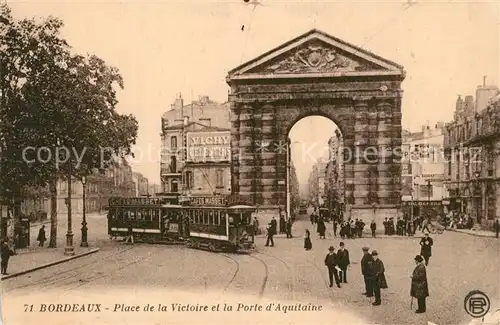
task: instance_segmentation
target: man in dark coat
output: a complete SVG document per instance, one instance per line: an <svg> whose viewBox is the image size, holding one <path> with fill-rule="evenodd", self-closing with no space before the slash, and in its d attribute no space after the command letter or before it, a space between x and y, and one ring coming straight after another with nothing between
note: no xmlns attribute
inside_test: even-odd
<svg viewBox="0 0 500 325"><path fill-rule="evenodd" d="M317 230L320 239L326 239L325 236L326 228L325 223L322 217L321 216L317 222Z"/></svg>
<svg viewBox="0 0 500 325"><path fill-rule="evenodd" d="M415 313L424 313L426 310L426 299L429 295L428 284L427 282L426 269L424 265L422 256L418 255L415 258L416 266L411 277L412 281L411 282L411 289L410 293L411 297L416 297L418 304L418 308Z"/></svg>
<svg viewBox="0 0 500 325"><path fill-rule="evenodd" d="M292 238L292 223L291 219L288 219L286 223L286 232L287 238Z"/></svg>
<svg viewBox="0 0 500 325"><path fill-rule="evenodd" d="M338 223L337 219L334 219L333 222L333 231L335 238L337 235L337 231Z"/></svg>
<svg viewBox="0 0 500 325"><path fill-rule="evenodd" d="M347 269L350 264L349 253L347 249L345 249L344 243L340 241L340 248L337 252L337 257L338 265L341 271L341 275L340 278L341 282L346 283L347 283Z"/></svg>
<svg viewBox="0 0 500 325"><path fill-rule="evenodd" d="M273 237L275 234L276 228L273 227L273 222L271 221L268 226L267 229L267 237L265 246L269 246L270 243L272 248L274 245L274 241Z"/></svg>
<svg viewBox="0 0 500 325"><path fill-rule="evenodd" d="M42 225L42 226L39 231L39 233L37 237L37 241L39 241L39 246L42 247L44 246L44 242L46 241L45 230L45 225Z"/></svg>
<svg viewBox="0 0 500 325"><path fill-rule="evenodd" d="M427 266L429 262L429 260L432 254L432 250L433 242L432 238L430 238L428 233L425 233L425 237L422 238L420 242L421 247L421 251L420 254L425 260L425 265Z"/></svg>
<svg viewBox="0 0 500 325"><path fill-rule="evenodd" d="M277 233L277 222L274 216L273 215L271 222L270 220L270 225L273 231L273 235L276 235Z"/></svg>
<svg viewBox="0 0 500 325"><path fill-rule="evenodd" d="M330 282L329 287L333 287L333 279L335 279L335 284L336 282L337 287L341 288L339 276L337 270L337 262L338 264L337 256L334 251L334 247L330 245L329 249L329 253L326 255L325 260L325 265L327 266L328 270L329 280Z"/></svg>
<svg viewBox="0 0 500 325"><path fill-rule="evenodd" d="M14 253L10 248L6 242L2 242L0 247L1 251L0 253L1 259L1 264L0 262L1 268L1 274L4 275L8 275L7 270L8 264L10 257L15 254Z"/></svg>
<svg viewBox="0 0 500 325"><path fill-rule="evenodd" d="M370 225L371 233L372 233L372 237L375 238L376 236L376 224L374 220L373 219Z"/></svg>
<svg viewBox="0 0 500 325"><path fill-rule="evenodd" d="M367 296L368 297L373 297L373 288L370 283L369 279L372 273L372 267L373 259L370 253L369 254L369 249L368 247L364 247L362 248L363 252L363 256L361 260L361 268L362 274L364 278L365 288L365 292L362 294Z"/></svg>
<svg viewBox="0 0 500 325"><path fill-rule="evenodd" d="M358 237L361 238L362 238L362 234L365 226L365 223L360 219L358 223Z"/></svg>
<svg viewBox="0 0 500 325"><path fill-rule="evenodd" d="M389 227L387 218L386 217L383 223L384 229L384 235L388 235L389 234L388 229Z"/></svg>
<svg viewBox="0 0 500 325"><path fill-rule="evenodd" d="M383 262L378 258L378 252L374 249L371 254L373 259L372 268L372 273L370 279L375 297L375 302L371 305L377 306L381 304L381 288L384 287L386 288L387 286L384 274L385 270Z"/></svg>
<svg viewBox="0 0 500 325"><path fill-rule="evenodd" d="M495 236L497 238L499 238L500 227L500 223L498 219L497 219L494 224Z"/></svg>

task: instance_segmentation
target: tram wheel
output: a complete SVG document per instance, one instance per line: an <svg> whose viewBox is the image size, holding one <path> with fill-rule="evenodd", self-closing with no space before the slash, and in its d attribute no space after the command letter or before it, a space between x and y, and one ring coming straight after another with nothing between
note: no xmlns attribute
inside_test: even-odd
<svg viewBox="0 0 500 325"><path fill-rule="evenodd" d="M216 247L213 243L209 243L208 245L208 249L213 252L217 251L217 249Z"/></svg>

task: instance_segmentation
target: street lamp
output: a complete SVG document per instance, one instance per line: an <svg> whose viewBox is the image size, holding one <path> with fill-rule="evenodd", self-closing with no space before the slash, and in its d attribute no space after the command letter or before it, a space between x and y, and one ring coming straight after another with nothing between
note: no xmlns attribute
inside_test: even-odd
<svg viewBox="0 0 500 325"><path fill-rule="evenodd" d="M81 181L83 188L83 193L82 197L83 201L83 207L82 211L83 217L81 232L81 242L80 246L83 247L88 247L87 237L87 233L88 227L87 229L86 214L86 186L87 180L85 176L81 176Z"/></svg>
<svg viewBox="0 0 500 325"><path fill-rule="evenodd" d="M70 256L75 255L74 247L73 243L72 220L72 208L71 204L72 190L72 161L70 160L68 167L67 178L68 176L67 184L67 188L68 194L66 199L67 211L67 223L66 246L64 251L64 255Z"/></svg>

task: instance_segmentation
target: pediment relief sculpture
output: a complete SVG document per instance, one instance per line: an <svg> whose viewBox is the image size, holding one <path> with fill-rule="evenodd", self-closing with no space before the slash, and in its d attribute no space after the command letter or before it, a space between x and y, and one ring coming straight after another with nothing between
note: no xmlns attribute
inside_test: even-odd
<svg viewBox="0 0 500 325"><path fill-rule="evenodd" d="M360 63L340 54L336 49L324 45L319 42L314 43L310 43L304 47L295 50L288 54L288 56L262 69L262 72L275 74L298 73L308 73L352 71L372 70L374 68L367 65L363 66Z"/></svg>

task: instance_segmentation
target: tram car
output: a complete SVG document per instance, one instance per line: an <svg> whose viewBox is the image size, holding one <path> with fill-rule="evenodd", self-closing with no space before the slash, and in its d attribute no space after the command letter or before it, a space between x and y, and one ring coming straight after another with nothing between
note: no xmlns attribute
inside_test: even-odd
<svg viewBox="0 0 500 325"><path fill-rule="evenodd" d="M131 227L135 242L141 242L154 243L177 244L183 244L187 233L187 227L182 216L182 205L168 204L168 201L158 198L128 197L115 197L109 199L108 214L108 233L111 238L124 237L128 236L128 228Z"/></svg>
<svg viewBox="0 0 500 325"><path fill-rule="evenodd" d="M183 205L167 204L163 200L155 198L110 198L108 212L108 234L113 238L127 236L129 227L132 228L134 239L138 242L175 244L185 244L189 247L194 248L207 249L211 251L244 252L250 252L255 248L254 241L254 230L252 224L252 214L257 208L236 196L208 196L206 197L190 197L187 201L182 199Z"/></svg>

